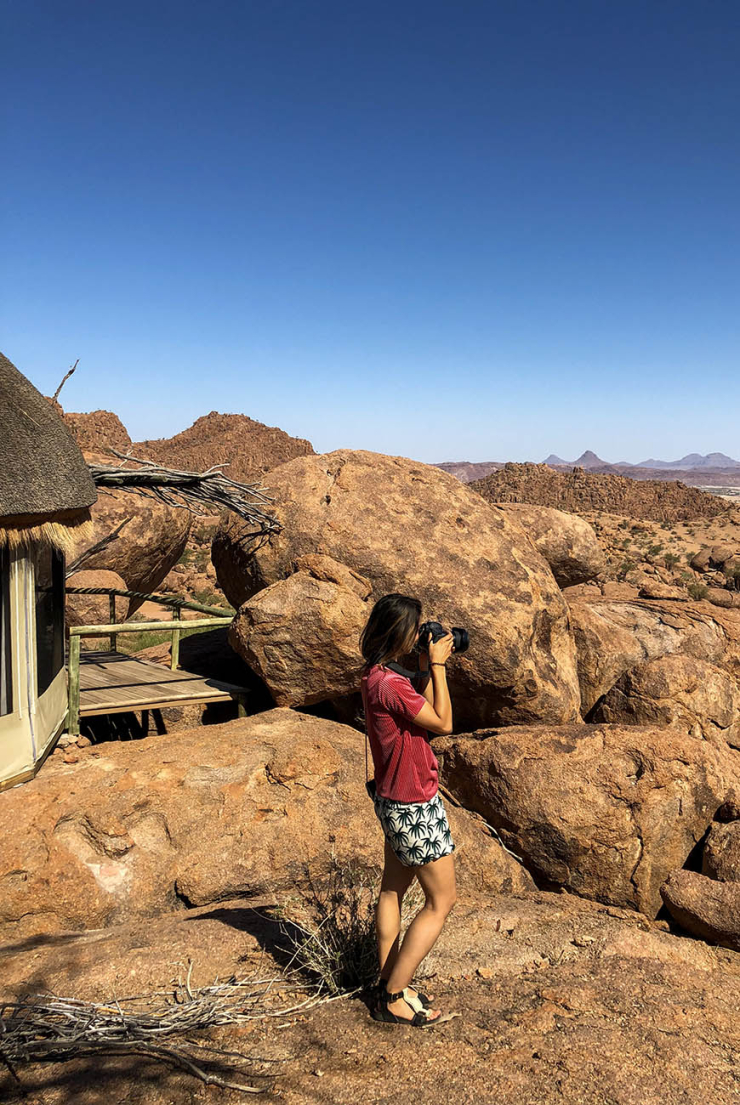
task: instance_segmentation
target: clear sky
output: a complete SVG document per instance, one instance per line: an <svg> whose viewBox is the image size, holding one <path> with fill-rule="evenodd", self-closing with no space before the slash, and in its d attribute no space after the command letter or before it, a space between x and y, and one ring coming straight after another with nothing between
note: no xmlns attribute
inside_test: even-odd
<svg viewBox="0 0 740 1105"><path fill-rule="evenodd" d="M212 409L243 413L311 440L319 451L347 446L435 459L541 460L552 451L570 460L586 447L615 462L720 450L739 458L740 3L719 0L253 0L2 0L3 226L0 348L43 390L51 393L76 357L81 365L61 396L69 410L114 409L135 438L171 435Z"/></svg>

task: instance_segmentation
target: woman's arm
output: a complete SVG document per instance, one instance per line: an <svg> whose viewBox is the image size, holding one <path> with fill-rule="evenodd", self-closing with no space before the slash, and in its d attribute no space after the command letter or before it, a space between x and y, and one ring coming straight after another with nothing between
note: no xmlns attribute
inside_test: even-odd
<svg viewBox="0 0 740 1105"><path fill-rule="evenodd" d="M433 685L430 678L429 661L427 653L421 653L419 656L419 670L414 679L414 685L416 690L426 698L427 702L433 705Z"/></svg>
<svg viewBox="0 0 740 1105"><path fill-rule="evenodd" d="M446 678L446 662L452 651L453 634L448 634L435 643L429 643L429 662L431 673L432 700L427 702L414 719L414 723L437 735L449 735L452 731L452 708Z"/></svg>

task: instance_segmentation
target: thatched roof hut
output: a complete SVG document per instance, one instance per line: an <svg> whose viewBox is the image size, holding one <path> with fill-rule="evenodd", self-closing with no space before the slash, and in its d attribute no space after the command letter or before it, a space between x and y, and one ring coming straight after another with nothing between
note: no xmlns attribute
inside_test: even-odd
<svg viewBox="0 0 740 1105"><path fill-rule="evenodd" d="M52 402L41 395L7 358L0 354L0 789L31 777L54 744L67 715L67 690L64 660L64 556L91 527L89 509L96 499L96 489L83 457Z"/></svg>
<svg viewBox="0 0 740 1105"><path fill-rule="evenodd" d="M79 527L89 520L89 508L96 500L96 489L82 454L54 406L0 352L0 523L0 545L14 545L32 542L47 542L66 551L80 534Z"/></svg>

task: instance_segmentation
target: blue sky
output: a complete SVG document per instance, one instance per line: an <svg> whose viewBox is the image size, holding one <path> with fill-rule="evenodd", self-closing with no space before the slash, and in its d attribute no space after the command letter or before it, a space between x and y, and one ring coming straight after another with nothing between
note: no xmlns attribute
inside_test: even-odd
<svg viewBox="0 0 740 1105"><path fill-rule="evenodd" d="M311 440L319 451L348 446L434 459L542 459L551 451L569 459L590 447L609 460L673 459L688 451L740 453L738 422L740 6L734 2L531 0L491 2L268 0L126 2L0 0L4 36L1 348L43 391L52 391L76 357L81 366L61 395L68 409L113 408L136 438L171 435L212 409L243 413Z"/></svg>

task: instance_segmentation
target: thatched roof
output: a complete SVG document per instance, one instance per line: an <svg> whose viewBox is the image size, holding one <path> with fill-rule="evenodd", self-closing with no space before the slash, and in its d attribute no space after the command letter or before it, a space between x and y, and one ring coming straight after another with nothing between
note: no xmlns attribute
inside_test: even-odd
<svg viewBox="0 0 740 1105"><path fill-rule="evenodd" d="M0 526L27 527L55 521L70 522L96 500L96 489L82 454L57 412L46 398L0 352Z"/></svg>

